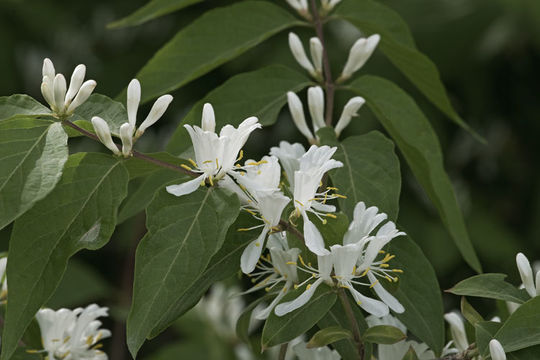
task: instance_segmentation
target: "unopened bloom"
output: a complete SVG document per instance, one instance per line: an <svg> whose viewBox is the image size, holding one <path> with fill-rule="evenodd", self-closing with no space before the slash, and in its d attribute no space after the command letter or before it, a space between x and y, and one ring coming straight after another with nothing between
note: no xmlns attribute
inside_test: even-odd
<svg viewBox="0 0 540 360"><path fill-rule="evenodd" d="M85 65L81 64L74 69L68 89L66 80L63 74L57 74L51 59L45 58L43 62L42 75L41 91L44 98L50 106L51 110L59 117L63 117L71 115L77 107L86 101L93 91L97 84L94 80L84 81L86 70Z"/></svg>
<svg viewBox="0 0 540 360"><path fill-rule="evenodd" d="M347 80L348 79L365 64L372 54L378 44L380 40L380 36L378 34L374 34L367 38L362 38L356 41L350 50L348 59L338 80L338 82Z"/></svg>
<svg viewBox="0 0 540 360"><path fill-rule="evenodd" d="M365 102L364 98L358 96L350 99L345 106L339 119L335 127L335 131L337 138L344 129L348 126L352 119L354 117L358 115L357 112L362 106Z"/></svg>
<svg viewBox="0 0 540 360"><path fill-rule="evenodd" d="M306 122L302 103L299 97L293 92L289 91L287 94L288 104L292 119L295 124L300 132L311 142L315 141L314 137Z"/></svg>
<svg viewBox="0 0 540 360"><path fill-rule="evenodd" d="M111 336L111 331L104 329L100 329L101 323L97 318L107 315L108 308L102 308L95 304L91 304L85 308L78 308L74 310L62 309L56 311L49 309L42 309L36 314L36 318L40 327L44 350L47 354L49 359L78 360L82 359L95 360L107 360L107 355L99 349L100 345L100 340Z"/></svg>
<svg viewBox="0 0 540 360"><path fill-rule="evenodd" d="M2 301L6 299L7 295L7 280L6 271L7 261L7 257L4 257L0 258L0 301Z"/></svg>
<svg viewBox="0 0 540 360"><path fill-rule="evenodd" d="M310 87L308 90L308 105L313 127L315 134L321 128L325 127L324 115L325 101L324 97L324 93L321 87L317 86L315 87Z"/></svg>
<svg viewBox="0 0 540 360"><path fill-rule="evenodd" d="M291 188L294 188L294 172L300 169L300 158L307 152L302 144L298 143L291 144L285 141L281 141L279 144L279 147L272 147L270 150L270 154L278 158L282 166L288 181Z"/></svg>
<svg viewBox="0 0 540 360"><path fill-rule="evenodd" d="M192 193L202 184L208 179L211 184L221 179L228 173L234 170L236 161L241 150L252 131L261 127L256 117L252 117L245 119L236 129L231 125L225 125L221 130L218 137L215 131L215 120L213 108L209 103L204 105L202 120L202 127L188 125L184 125L190 136L193 144L195 155L195 160L190 161L194 169L184 165L187 169L201 175L194 179L179 185L171 185L166 187L167 191L176 196L180 196Z"/></svg>
<svg viewBox="0 0 540 360"><path fill-rule="evenodd" d="M304 16L309 14L308 5L307 0L286 0L289 5L293 8L299 13Z"/></svg>
<svg viewBox="0 0 540 360"><path fill-rule="evenodd" d="M451 332L452 338L457 349L461 352L465 351L469 347L469 343L466 335L464 323L460 315L454 312L444 314L444 319L449 323Z"/></svg>
<svg viewBox="0 0 540 360"><path fill-rule="evenodd" d="M527 292L531 297L535 297L540 295L540 271L536 272L536 277L534 277L532 268L529 261L526 256L522 253L518 253L516 257L516 262L519 273L522 280L523 285Z"/></svg>
<svg viewBox="0 0 540 360"><path fill-rule="evenodd" d="M498 340L494 339L492 339L489 343L490 354L492 360L507 360L506 355L504 350L501 344Z"/></svg>
<svg viewBox="0 0 540 360"><path fill-rule="evenodd" d="M321 42L318 38L310 38L310 52L312 57L313 63L309 60L307 56L303 45L299 37L294 33L290 31L288 40L289 42L289 47L295 59L301 67L303 67L312 77L320 79L322 76L322 54L323 50Z"/></svg>
<svg viewBox="0 0 540 360"><path fill-rule="evenodd" d="M122 153L112 139L111 132L109 127L106 121L99 117L94 116L91 121L94 128L95 132L99 139L101 143L102 143L110 150L116 155L121 155Z"/></svg>
<svg viewBox="0 0 540 360"><path fill-rule="evenodd" d="M315 70L318 75L322 76L323 70L323 46L319 38L317 37L312 37L310 40L310 49L311 59L312 59Z"/></svg>
<svg viewBox="0 0 540 360"><path fill-rule="evenodd" d="M343 0L321 0L321 4L324 11L328 12L332 10L336 5L342 1Z"/></svg>

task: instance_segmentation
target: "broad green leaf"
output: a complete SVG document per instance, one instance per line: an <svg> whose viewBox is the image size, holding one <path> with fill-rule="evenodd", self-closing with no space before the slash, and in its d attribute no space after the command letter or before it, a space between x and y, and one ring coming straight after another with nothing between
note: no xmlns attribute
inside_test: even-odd
<svg viewBox="0 0 540 360"><path fill-rule="evenodd" d="M497 332L494 337L500 341L506 352L510 352L540 344L540 297L538 296L523 304L513 313L510 316Z"/></svg>
<svg viewBox="0 0 540 360"><path fill-rule="evenodd" d="M413 347L411 346L407 352L402 359L403 360L418 360L418 357Z"/></svg>
<svg viewBox="0 0 540 360"><path fill-rule="evenodd" d="M384 5L371 0L344 0L340 7L336 10L334 14L350 22L367 35L376 33L381 35L380 49L397 68L436 106L453 121L480 139L480 138L460 117L453 109L435 64L426 56L417 49L406 25L397 13Z"/></svg>
<svg viewBox="0 0 540 360"><path fill-rule="evenodd" d="M7 268L9 287L9 301L7 309L1 359L9 359L16 347L19 339L35 314L50 298L59 284L66 269L69 258L81 249L95 250L103 246L113 233L116 223L117 208L127 193L128 174L120 161L108 155L93 153L77 153L69 157L60 180L54 190L15 222L9 245L9 260Z"/></svg>
<svg viewBox="0 0 540 360"><path fill-rule="evenodd" d="M131 157L125 161L125 165L131 179L133 179L150 175L158 171L166 169L160 164L158 164L136 157ZM152 153L143 154L164 163L176 166L180 166L181 164L185 164L191 166L188 161L181 159L166 152L158 152ZM178 171L178 176L182 176L185 174Z"/></svg>
<svg viewBox="0 0 540 360"><path fill-rule="evenodd" d="M444 169L442 153L438 139L428 120L410 96L394 84L387 80L372 76L364 76L351 83L350 89L366 99L367 104L391 136L401 151L414 174L438 210L443 222L467 263L477 272L482 272L480 263L469 238L463 217L457 202L451 182Z"/></svg>
<svg viewBox="0 0 540 360"><path fill-rule="evenodd" d="M113 29L139 25L159 17L173 12L197 3L202 2L202 0L152 0L129 15L117 21L111 23L106 27Z"/></svg>
<svg viewBox="0 0 540 360"><path fill-rule="evenodd" d="M475 324L475 340L479 353L483 356L489 355L489 342L493 337L502 324L498 322L487 321L483 321Z"/></svg>
<svg viewBox="0 0 540 360"><path fill-rule="evenodd" d="M322 223L320 220L315 217L311 219L316 226L319 230L325 242L326 249L335 244L342 245L344 236L348 229L349 223L349 219L346 215L341 212L333 214L337 217L335 218L328 217L326 223ZM306 258L310 258L307 255Z"/></svg>
<svg viewBox="0 0 540 360"><path fill-rule="evenodd" d="M123 104L108 97L107 96L95 93L90 96L87 101L77 108L76 109L71 121L77 121L79 126L81 121L85 121L88 123L81 126L87 129L93 129L93 128L90 122L93 116L98 116L105 120L109 126L112 134L119 136L119 129L122 124L128 122L127 112Z"/></svg>
<svg viewBox="0 0 540 360"><path fill-rule="evenodd" d="M461 299L461 312L465 318L470 324L474 326L476 323L484 321L483 317L478 313L466 299L464 296Z"/></svg>
<svg viewBox="0 0 540 360"><path fill-rule="evenodd" d="M176 305L179 298L198 284L199 277L204 272L212 257L222 246L228 229L237 217L239 209L239 202L236 196L218 188L207 188L179 198L168 193L163 189L158 192L147 209L147 224L148 232L138 245L136 257L134 285L132 305L127 324L127 344L134 358L139 349L155 327L162 321Z"/></svg>
<svg viewBox="0 0 540 360"><path fill-rule="evenodd" d="M230 226L226 237L222 247L211 259L203 273L199 275L191 287L175 300L175 302L156 325L150 335L151 339L163 331L175 320L193 307L212 285L216 282L227 279L239 271L240 257L245 247L256 237L257 233L251 232L239 232L238 228L254 226L260 224L250 215L246 213L241 213L234 224Z"/></svg>
<svg viewBox="0 0 540 360"><path fill-rule="evenodd" d="M136 76L143 85L142 101L146 101L167 92L172 91L201 76L222 64L232 59L277 33L292 26L304 24L289 13L280 7L269 2L259 1L244 1L228 6L210 10L177 33L175 37L157 52L154 56L141 70Z"/></svg>
<svg viewBox="0 0 540 360"><path fill-rule="evenodd" d="M407 311L396 315L399 320L403 322L407 329L428 345L436 354L440 354L444 345L445 328L443 318L443 308L440 290L436 275L430 263L416 243L409 237L398 237L389 244L387 251L397 256L389 263L392 268L402 269L405 273L399 274L399 280L397 289L393 294L401 303Z"/></svg>
<svg viewBox="0 0 540 360"><path fill-rule="evenodd" d="M508 360L537 360L538 358L538 354L540 354L540 345L530 347L523 349L511 352L506 354Z"/></svg>
<svg viewBox="0 0 540 360"><path fill-rule="evenodd" d="M369 328L364 332L363 337L364 340L370 342L380 344L386 344L390 345L405 339L406 335L402 331L396 327L385 325L378 325Z"/></svg>
<svg viewBox="0 0 540 360"><path fill-rule="evenodd" d="M335 187L339 189L339 193L347 196L347 198L338 200L342 208L352 220L354 206L362 200L368 206L376 206L383 212L387 213L390 219L395 221L398 213L401 184L400 163L394 151L394 143L379 132L373 131L364 135L349 137L339 144L334 158L342 162L344 166L333 171L330 176Z"/></svg>
<svg viewBox="0 0 540 360"><path fill-rule="evenodd" d="M15 95L0 97L0 121L16 116L32 116L49 115L51 114L51 110L28 95L20 94L15 94Z"/></svg>
<svg viewBox="0 0 540 360"><path fill-rule="evenodd" d="M311 81L302 74L281 65L274 65L254 71L240 74L232 77L220 86L209 93L193 107L180 124L193 124L200 125L202 110L204 103L212 103L216 113L216 128L218 129L227 124L238 126L242 120L255 115L263 126L274 124L280 111L286 101L286 93L290 91L297 92L310 85ZM179 125L167 146L167 151L176 154L180 154L191 146L191 141L184 127Z"/></svg>
<svg viewBox="0 0 540 360"><path fill-rule="evenodd" d="M0 161L1 165L0 178L0 230L28 210L38 201L45 197L49 192L53 190L59 180L62 173L62 169L68 157L67 136L59 122L29 118L14 117L0 122Z"/></svg>
<svg viewBox="0 0 540 360"><path fill-rule="evenodd" d="M245 308L239 317L236 324L236 329L235 327L237 337L243 341L247 344L249 344L251 339L250 338L249 329L252 318L253 312L258 305L264 302L271 301L271 297L268 293L267 295L261 297L254 301Z"/></svg>
<svg viewBox="0 0 540 360"><path fill-rule="evenodd" d="M266 321L263 329L262 338L262 347L264 349L287 342L301 335L313 327L332 307L336 300L337 296L333 290L325 284L321 284L316 290L313 296L307 304L296 310L283 316L279 317L272 311ZM288 293L281 302L291 301L301 294L306 289L302 287Z"/></svg>
<svg viewBox="0 0 540 360"><path fill-rule="evenodd" d="M325 346L341 340L348 339L352 339L352 332L339 326L333 326L322 329L318 331L313 335L305 347L310 348L316 348Z"/></svg>
<svg viewBox="0 0 540 360"><path fill-rule="evenodd" d="M528 300L529 296L525 292L518 289L511 284L505 281L506 275L504 274L489 273L487 274L481 274L463 280L447 291L453 294L458 295L479 297L503 300L515 302L521 304Z"/></svg>

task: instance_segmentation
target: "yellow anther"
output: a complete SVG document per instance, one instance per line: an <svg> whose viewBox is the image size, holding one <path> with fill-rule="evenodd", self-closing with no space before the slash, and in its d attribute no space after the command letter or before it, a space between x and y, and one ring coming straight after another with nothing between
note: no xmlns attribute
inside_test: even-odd
<svg viewBox="0 0 540 360"><path fill-rule="evenodd" d="M102 348L103 346L103 344L99 343L92 347L92 349L96 350Z"/></svg>
<svg viewBox="0 0 540 360"><path fill-rule="evenodd" d="M209 182L211 186L214 186L213 177L211 174L208 179L209 179Z"/></svg>
<svg viewBox="0 0 540 360"><path fill-rule="evenodd" d="M333 214L329 213L325 214L326 217L329 217L335 219L337 218L337 216Z"/></svg>
<svg viewBox="0 0 540 360"><path fill-rule="evenodd" d="M334 196L338 198L347 199L347 196L339 194L333 194Z"/></svg>
<svg viewBox="0 0 540 360"><path fill-rule="evenodd" d="M310 262L308 262L308 266L311 267L312 267L312 263Z"/></svg>
<svg viewBox="0 0 540 360"><path fill-rule="evenodd" d="M257 243L256 241L255 246L260 247L261 245L258 241Z"/></svg>
<svg viewBox="0 0 540 360"><path fill-rule="evenodd" d="M382 268L387 268L391 265L384 263L379 266Z"/></svg>
<svg viewBox="0 0 540 360"><path fill-rule="evenodd" d="M286 265L297 265L297 263L293 261L290 261L286 262Z"/></svg>
<svg viewBox="0 0 540 360"><path fill-rule="evenodd" d="M265 290L267 292L269 292L271 289L268 287L266 287Z"/></svg>
<svg viewBox="0 0 540 360"><path fill-rule="evenodd" d="M203 164L206 164L214 162L211 160L205 160L207 161L203 161Z"/></svg>
<svg viewBox="0 0 540 360"><path fill-rule="evenodd" d="M379 253L379 254L383 254L386 252L384 250L380 250Z"/></svg>
<svg viewBox="0 0 540 360"><path fill-rule="evenodd" d="M311 288L312 284L308 284L306 288L306 290L309 290Z"/></svg>
<svg viewBox="0 0 540 360"><path fill-rule="evenodd" d="M92 336L88 336L86 342L86 343L89 347L93 342L93 338Z"/></svg>
<svg viewBox="0 0 540 360"><path fill-rule="evenodd" d="M399 269L392 269L392 272L399 273L403 273L403 270Z"/></svg>
<svg viewBox="0 0 540 360"><path fill-rule="evenodd" d="M192 164L193 167L198 167L196 162L192 159L191 158L187 160Z"/></svg>
<svg viewBox="0 0 540 360"><path fill-rule="evenodd" d="M301 263L304 267L307 267L301 255L298 255L298 257Z"/></svg>
<svg viewBox="0 0 540 360"><path fill-rule="evenodd" d="M390 282L392 282L392 278L390 276L386 275L385 278Z"/></svg>
<svg viewBox="0 0 540 360"><path fill-rule="evenodd" d="M360 276L361 277L365 276L368 272L370 270L369 266Z"/></svg>
<svg viewBox="0 0 540 360"><path fill-rule="evenodd" d="M323 219L322 222L323 225L326 225L327 224L327 220L325 219Z"/></svg>
<svg viewBox="0 0 540 360"><path fill-rule="evenodd" d="M335 187L327 187L328 190L338 191L339 189Z"/></svg>
<svg viewBox="0 0 540 360"><path fill-rule="evenodd" d="M252 229L248 228L238 228L237 231L240 232L250 231Z"/></svg>
<svg viewBox="0 0 540 360"><path fill-rule="evenodd" d="M303 205L299 200L295 200L295 202L302 206L303 207L304 207L304 203Z"/></svg>
<svg viewBox="0 0 540 360"><path fill-rule="evenodd" d="M245 208L244 209L245 211L254 216L258 215L253 211L249 209Z"/></svg>
<svg viewBox="0 0 540 360"><path fill-rule="evenodd" d="M205 186L205 182L203 181L201 181L200 186Z"/></svg>
<svg viewBox="0 0 540 360"><path fill-rule="evenodd" d="M180 166L185 169L189 171L193 171L194 170L190 167L184 164L181 164Z"/></svg>
<svg viewBox="0 0 540 360"><path fill-rule="evenodd" d="M393 280L395 282L397 282L399 280L398 277L394 277Z"/></svg>
<svg viewBox="0 0 540 360"><path fill-rule="evenodd" d="M243 150L240 150L238 158L237 157L236 162L240 161L243 157L243 154L244 156Z"/></svg>
<svg viewBox="0 0 540 360"><path fill-rule="evenodd" d="M377 280L371 284L370 287L371 288L372 288L379 283L379 280Z"/></svg>
<svg viewBox="0 0 540 360"><path fill-rule="evenodd" d="M355 275L357 267L356 266L356 265L353 266L352 275Z"/></svg>
<svg viewBox="0 0 540 360"><path fill-rule="evenodd" d="M357 304L360 305L363 303L361 301L357 301Z"/></svg>
<svg viewBox="0 0 540 360"><path fill-rule="evenodd" d="M298 284L294 284L294 289L298 289L299 285Z"/></svg>
<svg viewBox="0 0 540 360"><path fill-rule="evenodd" d="M319 183L319 187L321 187L323 184L321 180Z"/></svg>

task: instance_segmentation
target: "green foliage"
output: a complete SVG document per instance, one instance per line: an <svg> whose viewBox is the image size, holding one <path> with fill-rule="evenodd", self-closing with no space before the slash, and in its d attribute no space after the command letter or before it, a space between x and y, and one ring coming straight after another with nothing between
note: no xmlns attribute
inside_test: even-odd
<svg viewBox="0 0 540 360"><path fill-rule="evenodd" d="M344 339L352 339L352 334L350 331L339 326L332 326L320 330L315 333L311 338L307 344L307 348L313 348L322 347Z"/></svg>
<svg viewBox="0 0 540 360"><path fill-rule="evenodd" d="M9 96L0 97L0 121L16 116L36 116L34 117L50 115L51 111L31 97L23 94L17 94Z"/></svg>
<svg viewBox="0 0 540 360"><path fill-rule="evenodd" d="M510 316L494 335L495 338L500 341L506 353L540 344L540 297L537 296L523 304L513 313Z"/></svg>
<svg viewBox="0 0 540 360"><path fill-rule="evenodd" d="M368 105L396 143L416 177L438 210L443 222L467 263L477 272L481 272L481 266L468 235L462 214L460 210L450 181L444 169L441 149L436 135L427 119L412 98L391 82L377 77L369 76L363 76L352 83L349 88L359 95L365 98Z"/></svg>
<svg viewBox="0 0 540 360"><path fill-rule="evenodd" d="M115 228L117 208L127 193L127 172L121 163L112 157L101 154L79 153L70 156L65 165L61 179L54 190L16 221L11 236L7 271L9 275L9 303L7 308L1 359L9 359L15 350L18 342L34 315L51 297L61 280L70 257L81 249L95 250L103 246L109 239Z"/></svg>
<svg viewBox="0 0 540 360"><path fill-rule="evenodd" d="M86 129L93 129L90 122L93 116L98 116L105 120L109 126L111 133L118 136L119 134L119 129L122 124L128 122L127 112L123 104L112 99L104 95L98 94L93 94L88 98L89 99L76 109L71 121L77 121L78 125L82 125ZM88 124L81 124L84 120Z"/></svg>
<svg viewBox="0 0 540 360"><path fill-rule="evenodd" d="M0 230L28 210L38 201L42 199L53 190L60 178L64 164L68 157L67 136L59 122L25 117L15 117L0 122L0 158L2 162L2 170L0 174Z"/></svg>
<svg viewBox="0 0 540 360"><path fill-rule="evenodd" d="M406 335L399 329L395 327L386 325L378 325L369 328L364 332L363 337L364 340L370 342L380 344L393 344L400 341L405 339Z"/></svg>
<svg viewBox="0 0 540 360"><path fill-rule="evenodd" d="M463 297L461 299L461 312L462 314L469 323L474 326L476 323L484 321L483 317L478 313L466 299L467 298Z"/></svg>
<svg viewBox="0 0 540 360"><path fill-rule="evenodd" d="M418 357L415 351L412 346L411 346L407 352L404 356L402 360L418 360Z"/></svg>
<svg viewBox="0 0 540 360"><path fill-rule="evenodd" d="M473 276L460 282L450 289L446 291L456 295L482 297L514 302L521 304L525 302L529 297L524 290L519 290L515 287L504 280L507 276L504 274L497 274L491 273Z"/></svg>
<svg viewBox="0 0 540 360"><path fill-rule="evenodd" d="M135 276L132 305L127 325L127 340L130 351L134 357L154 328L175 305L177 300L195 285L200 275L204 272L212 257L222 246L228 229L238 215L239 203L236 195L231 195L220 189L209 188L199 190L192 194L182 197L181 201L176 197L167 193L164 189L157 194L147 209L147 223L148 233L139 244L136 255Z"/></svg>

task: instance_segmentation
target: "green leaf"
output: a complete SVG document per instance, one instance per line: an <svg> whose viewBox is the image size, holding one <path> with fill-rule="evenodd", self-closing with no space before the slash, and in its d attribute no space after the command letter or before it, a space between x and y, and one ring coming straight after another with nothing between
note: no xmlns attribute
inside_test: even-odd
<svg viewBox="0 0 540 360"><path fill-rule="evenodd" d="M335 187L339 188L339 192L348 198L339 200L341 207L351 219L355 205L362 200L369 206L377 206L383 212L387 213L390 219L395 221L398 213L401 184L400 163L394 151L394 143L379 132L373 131L365 135L349 137L339 144L334 158L342 162L344 166L333 171L330 175Z"/></svg>
<svg viewBox="0 0 540 360"><path fill-rule="evenodd" d="M389 345L394 344L406 338L406 335L399 329L395 327L386 325L378 325L369 328L364 332L363 337L364 341L380 344L387 344Z"/></svg>
<svg viewBox="0 0 540 360"><path fill-rule="evenodd" d="M461 312L465 318L470 324L474 326L476 323L484 321L483 317L474 309L466 299L467 298L463 297L461 299Z"/></svg>
<svg viewBox="0 0 540 360"><path fill-rule="evenodd" d="M505 281L506 275L504 274L489 273L487 274L481 274L466 279L460 282L450 289L446 291L456 295L470 296L496 299L515 302L521 304L528 300L529 296L525 292L518 289Z"/></svg>
<svg viewBox="0 0 540 360"><path fill-rule="evenodd" d="M402 359L403 360L418 360L418 357L413 347L411 346L407 352Z"/></svg>
<svg viewBox="0 0 540 360"><path fill-rule="evenodd" d="M131 179L133 179L150 175L158 171L164 170L164 167L155 163L136 157L131 157L125 161L126 170L127 169ZM148 153L144 155L168 164L179 166L183 163L191 165L186 161L170 154L166 152L157 152L155 153ZM186 174L180 173L179 171L173 170L177 172L180 177Z"/></svg>
<svg viewBox="0 0 540 360"><path fill-rule="evenodd" d="M35 314L50 298L59 284L66 269L69 258L83 248L94 250L103 246L109 239L115 229L117 207L126 195L128 175L121 162L111 156L93 153L78 153L68 158L60 181L54 190L15 222L9 245L9 259L7 269L9 288L9 301L7 309L1 359L9 359L16 347L19 340Z"/></svg>
<svg viewBox="0 0 540 360"><path fill-rule="evenodd" d="M516 351L512 352L506 354L508 360L537 360L538 358L538 354L540 354L540 345L530 347Z"/></svg>
<svg viewBox="0 0 540 360"><path fill-rule="evenodd" d="M28 95L20 94L15 94L15 95L0 97L0 121L16 116L42 116L51 114L51 110Z"/></svg>
<svg viewBox="0 0 540 360"><path fill-rule="evenodd" d="M38 201L45 197L49 192L53 190L59 180L62 173L62 169L68 157L67 136L60 123L47 120L15 117L0 122L0 159L1 163L0 182L0 230L28 210Z"/></svg>
<svg viewBox="0 0 540 360"><path fill-rule="evenodd" d="M147 101L164 93L172 91L201 76L222 64L234 58L279 32L294 25L304 24L282 8L269 2L261 1L244 1L228 6L210 10L177 33L175 37L159 50L137 75L143 86L142 101Z"/></svg>
<svg viewBox="0 0 540 360"><path fill-rule="evenodd" d="M501 326L502 324L498 322L485 321L475 323L475 334L476 342L479 353L483 356L489 355L489 343L492 338L497 331Z"/></svg>
<svg viewBox="0 0 540 360"><path fill-rule="evenodd" d="M325 284L321 284L316 290L309 302L300 308L279 318L273 311L266 320L262 335L262 347L264 349L287 342L301 335L313 327L332 307L336 300L337 296L333 290ZM291 301L301 294L306 289L302 287L292 291L285 295L281 303Z"/></svg>
<svg viewBox="0 0 540 360"><path fill-rule="evenodd" d="M453 109L435 64L426 56L417 49L406 24L396 12L382 4L371 0L345 0L334 14L350 22L367 35L377 33L381 35L380 49L388 58L429 100L454 122L474 135L477 139L482 140L460 117Z"/></svg>
<svg viewBox="0 0 540 360"><path fill-rule="evenodd" d="M340 326L332 326L320 330L313 335L305 347L310 348L316 348L325 346L344 339L352 339L352 334L349 330L345 329Z"/></svg>
<svg viewBox="0 0 540 360"><path fill-rule="evenodd" d="M139 25L159 17L190 6L197 3L202 2L202 0L152 0L129 15L121 19L107 25L108 28L113 29Z"/></svg>
<svg viewBox="0 0 540 360"><path fill-rule="evenodd" d="M430 263L416 243L409 237L398 237L389 244L387 251L397 256L390 263L390 267L402 269L404 273L399 275L399 280L397 289L393 294L401 303L407 311L396 315L399 320L403 322L407 329L428 345L436 354L441 354L444 344L445 327L443 317L443 308L440 290L436 275Z"/></svg>
<svg viewBox="0 0 540 360"><path fill-rule="evenodd" d="M252 313L258 305L264 302L271 301L271 294L267 294L261 297L254 301L245 308L239 317L236 324L236 329L235 327L237 337L243 341L244 343L249 344L251 340L250 338L249 329L252 317Z"/></svg>
<svg viewBox="0 0 540 360"><path fill-rule="evenodd" d="M510 316L497 332L494 337L500 341L506 353L540 344L540 297L536 296L522 305L513 313Z"/></svg>
<svg viewBox="0 0 540 360"><path fill-rule="evenodd" d="M342 245L344 236L348 229L349 223L349 218L344 214L340 212L333 214L337 217L335 218L328 217L325 224L321 222L321 221L312 216L312 220L319 230L324 240L326 247L328 248L333 245L337 244ZM306 256L307 259L311 256Z"/></svg>
<svg viewBox="0 0 540 360"><path fill-rule="evenodd" d="M76 109L71 121L75 121L80 125L81 121L86 121L87 124L80 126L93 131L93 128L90 122L93 116L97 116L106 121L113 135L119 136L119 129L122 124L128 122L127 112L123 104L108 97L107 96L95 93L90 96L87 101L86 101Z"/></svg>
<svg viewBox="0 0 540 360"><path fill-rule="evenodd" d="M199 275L191 287L175 300L175 302L156 325L150 335L151 339L166 329L175 320L197 304L199 300L214 283L226 279L239 272L240 257L244 249L255 237L257 233L244 232L240 232L236 229L243 227L250 227L259 224L252 216L246 213L241 213L234 224L230 226L226 237L222 247L211 259L203 273Z"/></svg>
<svg viewBox="0 0 540 360"><path fill-rule="evenodd" d="M290 91L297 92L310 85L311 81L302 74L281 65L274 65L254 71L240 74L232 77L220 86L209 93L193 107L180 124L195 124L200 125L202 110L204 103L212 103L216 113L216 128L218 129L227 124L236 126L247 117L256 116L263 126L274 124L280 111L286 101L286 93ZM184 127L179 125L166 148L172 154L180 154L191 146L191 141Z"/></svg>
<svg viewBox="0 0 540 360"><path fill-rule="evenodd" d="M477 272L481 272L481 266L468 235L462 214L460 210L449 178L444 169L442 153L438 139L429 122L411 97L394 84L387 80L372 76L365 76L358 79L351 84L351 90L364 97L370 108L397 144L414 174L438 210L443 222L467 263Z"/></svg>
<svg viewBox="0 0 540 360"><path fill-rule="evenodd" d="M211 258L222 246L228 229L239 214L239 202L236 196L218 188L200 189L193 193L179 198L168 193L163 189L157 193L147 210L147 222L148 234L140 241L136 254L135 275L132 305L127 324L127 344L134 358L145 340L176 304L178 299L195 285L209 263Z"/></svg>

